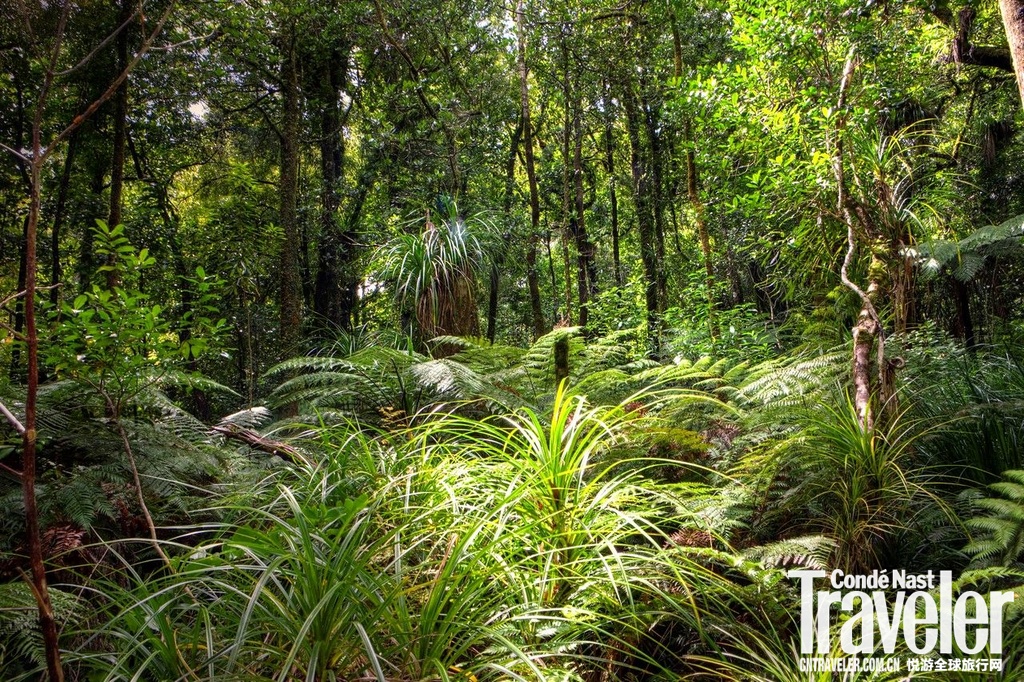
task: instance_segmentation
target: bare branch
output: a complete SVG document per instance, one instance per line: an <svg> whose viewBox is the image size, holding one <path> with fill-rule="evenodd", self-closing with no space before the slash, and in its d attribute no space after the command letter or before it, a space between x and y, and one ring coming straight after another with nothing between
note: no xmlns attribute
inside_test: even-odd
<svg viewBox="0 0 1024 682"><path fill-rule="evenodd" d="M18 332L12 327L6 323L0 322L0 328L1 328L7 331L12 335L15 340L23 342L27 340L24 334ZM3 309L7 312L13 314L13 311L7 309Z"/></svg>
<svg viewBox="0 0 1024 682"><path fill-rule="evenodd" d="M133 13L119 26L102 41L88 54L74 66L68 69L55 74L56 77L63 77L71 74L88 64L93 58L116 38L121 32L125 30L142 10L141 3Z"/></svg>
<svg viewBox="0 0 1024 682"><path fill-rule="evenodd" d="M308 463L307 458L296 448L285 443L262 436L251 429L247 429L234 424L223 424L212 427L211 431L221 435L228 439L241 442L256 450L279 456L296 464Z"/></svg>
<svg viewBox="0 0 1024 682"><path fill-rule="evenodd" d="M153 31L147 36L132 59L112 82L104 93L90 104L82 113L75 117L71 123L53 139L43 156L47 156L58 144L66 139L76 130L107 101L109 100L139 62L149 51L153 42L160 33L163 27L176 5L176 0L172 0L167 7L156 24Z"/></svg>
<svg viewBox="0 0 1024 682"><path fill-rule="evenodd" d="M30 158L24 154L16 150L5 144L0 143L0 147L13 155L20 160L27 163L29 162Z"/></svg>
<svg viewBox="0 0 1024 682"><path fill-rule="evenodd" d="M27 290L22 290L7 297L0 301L0 308L2 308L12 301L24 296L27 292ZM57 284L48 286L35 288L36 291L43 291L58 288L61 284Z"/></svg>
<svg viewBox="0 0 1024 682"><path fill-rule="evenodd" d="M0 471L4 472L18 480L21 481L23 480L23 474L15 469L0 462Z"/></svg>
<svg viewBox="0 0 1024 682"><path fill-rule="evenodd" d="M197 36L174 43L153 47L149 50L152 52L169 52L189 44L199 42L211 42L221 35L222 31L219 28L206 35L202 36Z"/></svg>
<svg viewBox="0 0 1024 682"><path fill-rule="evenodd" d="M0 401L0 412L14 428L17 433L21 436L24 436L26 430L24 426L12 412Z"/></svg>

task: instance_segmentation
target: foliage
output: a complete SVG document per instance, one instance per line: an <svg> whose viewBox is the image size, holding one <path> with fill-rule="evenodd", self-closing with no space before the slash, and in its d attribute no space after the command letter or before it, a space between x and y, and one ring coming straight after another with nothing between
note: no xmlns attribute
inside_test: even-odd
<svg viewBox="0 0 1024 682"><path fill-rule="evenodd" d="M39 507L67 650L77 679L663 680L668 679L806 680L794 648L796 595L786 568L954 570L959 586L1020 589L1021 454L1024 443L1024 275L1021 111L995 3L795 1L678 3L590 0L175 3L8 3L0 8L0 195L0 401L12 414L0 422L0 578L14 580L24 561L19 423L38 412ZM39 651L21 583L0 583L0 677L35 677ZM866 319L878 324L877 342L859 362L878 398L872 424L849 405L851 330ZM50 325L28 340L22 291L35 279ZM38 339L44 365L38 407L25 353ZM1008 677L1020 673L1021 627L1006 630ZM45 139L70 121L76 128L51 146ZM131 63L132 75L111 89L111 76Z"/></svg>
<svg viewBox="0 0 1024 682"><path fill-rule="evenodd" d="M13 677L44 665L43 641L38 622L36 601L28 584L15 582L0 585L0 670ZM85 619L87 607L85 600L73 594L54 589L52 597L56 617L63 627L73 627Z"/></svg>
<svg viewBox="0 0 1024 682"><path fill-rule="evenodd" d="M967 521L967 526L977 533L977 537L963 550L973 557L972 565L979 567L991 566L1012 568L1020 566L1019 562L1024 551L1024 472L1017 470L1003 472L1003 481L991 484L989 488L999 496L975 499L974 504L977 510L987 512L986 516L977 516Z"/></svg>
<svg viewBox="0 0 1024 682"><path fill-rule="evenodd" d="M54 335L61 343L48 346L46 359L61 378L69 378L90 386L108 401L113 414L120 414L120 407L138 395L149 382L157 381L161 374L173 370L174 362L199 357L224 328L225 320L214 320L206 315L214 310L214 288L219 282L199 268L187 284L194 287L198 298L181 322L190 332L186 340L161 316L163 306L148 303L148 296L135 288L142 271L153 266L156 261L145 248L137 253L124 235L123 224L110 229L103 221L98 221L95 233L97 253L108 261L96 271L112 274L120 284L111 289L94 284L91 289L65 304L55 318Z"/></svg>
<svg viewBox="0 0 1024 682"><path fill-rule="evenodd" d="M455 202L447 199L439 201L440 226L432 222L429 211L421 234L402 234L383 247L379 256L382 278L395 281L395 293L401 307L409 300L413 302L420 335L426 340L442 335L476 335L479 329L476 309L474 283L476 273L484 266L485 256L482 242L486 237L481 233L487 229L487 223L480 217L463 219Z"/></svg>
<svg viewBox="0 0 1024 682"><path fill-rule="evenodd" d="M976 278L982 270L988 258L996 258L1013 254L1020 246L1021 238L1024 233L1024 216L1016 216L996 225L989 225L976 230L957 242L946 240L935 240L923 244L911 253L918 261L923 272L928 276L934 277L947 268L952 277L962 282L968 282Z"/></svg>
<svg viewBox="0 0 1024 682"><path fill-rule="evenodd" d="M351 677L368 668L375 677L502 676L525 679L556 679L567 670L583 671L605 661L621 661L624 670L668 665L674 653L642 634L653 625L673 621L702 637L688 594L698 585L726 590L723 580L678 549L666 557L656 519L680 512L682 499L675 490L645 487L635 473L618 474L598 461L634 418L622 410L588 407L583 399L559 393L550 415L529 411L481 422L450 415L373 448L364 432L351 431L316 469L278 475L275 494L256 507L238 508L246 524L221 526L216 535L179 560L175 573L164 578L134 576L128 589L105 588L110 604L98 635L121 652L106 664L82 649L83 663L107 667L103 680L143 671L172 680L187 671L214 679L283 679L290 674Z"/></svg>

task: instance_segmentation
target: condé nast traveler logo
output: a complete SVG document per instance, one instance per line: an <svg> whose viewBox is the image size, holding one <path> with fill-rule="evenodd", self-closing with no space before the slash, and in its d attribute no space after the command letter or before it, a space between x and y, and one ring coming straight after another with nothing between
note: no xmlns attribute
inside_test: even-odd
<svg viewBox="0 0 1024 682"><path fill-rule="evenodd" d="M1009 591L993 591L984 595L975 591L963 591L954 598L952 571L913 573L902 571L874 571L869 574L847 574L840 570L789 570L788 576L799 581L801 605L800 620L801 670L863 671L880 670L971 670L981 672L1001 670L1004 608L1013 602L1015 595ZM847 658L835 658L832 624L840 620L838 648ZM905 667L902 659L892 654L908 654Z"/></svg>

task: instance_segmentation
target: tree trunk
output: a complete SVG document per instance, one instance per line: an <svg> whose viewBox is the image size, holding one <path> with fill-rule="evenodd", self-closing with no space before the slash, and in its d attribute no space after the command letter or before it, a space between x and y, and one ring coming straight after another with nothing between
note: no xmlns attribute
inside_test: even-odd
<svg viewBox="0 0 1024 682"><path fill-rule="evenodd" d="M25 232L25 284L22 297L25 314L25 340L27 359L27 374L24 424L8 417L22 436L22 472L14 472L21 478L26 524L26 534L31 572L31 583L38 610L38 618L43 641L47 672L50 682L64 682L57 629L48 589L41 544L36 489L37 408L39 381L39 339L35 313L35 300L37 281L37 262L36 251L41 199L42 170L50 154L102 105L110 98L161 31L174 6L172 1L157 22L152 33L146 38L132 62L125 61L125 66L105 92L43 146L41 138L47 97L55 78L66 26L74 6L70 2L62 5L40 92L34 107L30 158L15 152L24 161L29 162L29 209Z"/></svg>
<svg viewBox="0 0 1024 682"><path fill-rule="evenodd" d="M494 343L496 332L496 322L498 306L500 279L500 269L504 262L504 254L509 244L509 236L506 232L502 238L503 244L493 256L490 272L486 335L490 343ZM522 135L523 127L522 116L520 116L516 126L511 133L509 155L506 164L506 174L503 204L503 213L506 217L511 215L515 189L515 170L517 154Z"/></svg>
<svg viewBox="0 0 1024 682"><path fill-rule="evenodd" d="M865 292L872 305L865 303L852 330L853 340L853 353L852 374L854 389L854 404L861 424L868 432L873 428L875 415L871 406L872 395L875 384L871 370L873 349L880 330L873 307L879 288L876 281L872 281ZM883 365L879 364L877 371L884 371ZM879 382L879 386L885 383L883 376Z"/></svg>
<svg viewBox="0 0 1024 682"><path fill-rule="evenodd" d="M76 271L77 285L80 292L90 289L98 265L94 253L94 226L83 224L81 228L81 232ZM89 169L89 188L94 202L98 204L102 201L106 168L106 163L98 160L87 155L84 160L84 165Z"/></svg>
<svg viewBox="0 0 1024 682"><path fill-rule="evenodd" d="M568 29L563 25L559 38L562 74L562 98L563 110L561 150L562 169L561 240L562 247L566 310L563 320L570 325L573 323L573 309L570 242L573 238L573 225L571 189L572 183L570 162L572 129L573 131L571 110L575 107L575 101L571 101L572 92L568 71L569 67L568 51L565 34Z"/></svg>
<svg viewBox="0 0 1024 682"><path fill-rule="evenodd" d="M954 322L954 332L963 339L968 349L973 349L977 346L973 322L970 310L969 290L965 284L955 278L950 278L953 290L956 315Z"/></svg>
<svg viewBox="0 0 1024 682"><path fill-rule="evenodd" d="M597 273L595 248L588 235L585 220L585 207L583 177L582 152L583 131L580 107L576 107L574 116L575 138L573 161L574 199L573 234L576 245L578 261L578 292L580 313L579 318L580 326L586 328L589 321L589 302L597 292Z"/></svg>
<svg viewBox="0 0 1024 682"><path fill-rule="evenodd" d="M530 231L528 239L526 262L527 266L527 279L531 305L534 339L544 336L546 328L542 305L537 268L537 258L539 235L540 210L539 195L536 175L529 101L528 74L526 59L526 39L524 23L524 0L518 0L515 11L518 43L517 64L520 80L520 101L523 130L524 155L530 198Z"/></svg>
<svg viewBox="0 0 1024 682"><path fill-rule="evenodd" d="M705 218L705 210L699 194L698 178L691 129L691 122L687 120L684 127L687 147L685 156L687 173L687 194L694 214L705 267L705 282L709 319L714 313L714 278L713 259L709 234Z"/></svg>
<svg viewBox="0 0 1024 682"><path fill-rule="evenodd" d="M358 245L353 230L339 230L338 211L340 204L339 187L342 180L345 157L343 126L343 114L340 104L341 93L345 90L350 51L346 48L333 50L327 57L326 62L317 75L321 113L321 131L320 148L322 187L321 206L321 234L318 246L318 263L314 296L314 307L318 315L331 324L342 329L349 330L353 329L353 316L356 303L355 291L359 278L354 268Z"/></svg>
<svg viewBox="0 0 1024 682"><path fill-rule="evenodd" d="M634 201L640 240L640 249L646 284L645 291L648 331L653 351L657 353L659 345L661 307L655 227L651 199L650 178L645 162L640 132L640 120L635 97L631 85L627 80L622 89L630 151Z"/></svg>
<svg viewBox="0 0 1024 682"><path fill-rule="evenodd" d="M25 237L26 269L24 307L27 356L27 379L21 476L26 520L26 532L31 571L31 580L38 607L40 628L43 636L48 674L51 682L62 682L64 678L60 657L57 629L49 593L43 560L35 485L36 479L37 402L39 374L38 356L39 340L35 317L36 261L36 241L40 209L41 167L45 159L41 157L40 122L38 113L33 132L33 160L31 166L31 190L29 215Z"/></svg>
<svg viewBox="0 0 1024 682"><path fill-rule="evenodd" d="M27 250L29 242L28 235L30 228L31 216L26 216L23 222L22 249L19 260L19 266L16 289L20 291L26 291L28 270L28 255ZM25 299L14 300L13 330L16 335L20 335L24 331L25 323ZM12 379L17 375L19 366L21 362L21 345L15 344L12 349L11 356L10 375Z"/></svg>
<svg viewBox="0 0 1024 682"><path fill-rule="evenodd" d="M283 102L283 116L281 128L279 208L279 218L284 236L281 248L279 269L281 353L286 357L297 352L301 333L302 308L300 277L300 244L297 209L298 196L299 144L299 78L296 50L295 28L294 23L282 40L281 87Z"/></svg>
<svg viewBox="0 0 1024 682"><path fill-rule="evenodd" d="M880 291L879 280L884 267L873 252L868 270L868 288L863 290L849 278L849 272L858 244L857 223L859 219L868 240L876 236L873 226L863 207L848 195L845 180L844 138L846 121L848 114L846 104L849 89L857 63L855 50L852 46L845 61L836 109L838 115L832 141L831 163L836 182L837 208L847 227L847 249L840 271L840 281L860 298L862 306L857 321L851 331L853 336L852 375L854 406L860 426L868 433L874 429L875 415L872 409L872 397L875 386L871 369L871 353L877 338L877 371L881 373L879 385L884 386L888 383L887 366L884 356L884 338L876 305Z"/></svg>
<svg viewBox="0 0 1024 682"><path fill-rule="evenodd" d="M646 78L642 78L639 85L641 94L640 102L646 128L649 151L648 171L651 177L649 184L651 194L651 203L654 222L654 257L659 309L659 314L663 312L668 299L667 276L664 265L665 261L665 193L663 189L663 178L664 158L660 131L661 124L658 113L647 94Z"/></svg>
<svg viewBox="0 0 1024 682"><path fill-rule="evenodd" d="M113 140L109 202L108 225L111 229L122 223L122 201L127 131L128 99L128 77L120 83L114 95L113 132ZM128 61L128 28L124 28L118 34L115 40L117 61L114 73L119 73L126 68ZM132 8L129 0L121 0L121 10L118 20L118 26L123 25L131 16ZM116 268L111 268L106 273L107 287L112 290L119 282ZM109 255L107 265L113 265L114 255Z"/></svg>
<svg viewBox="0 0 1024 682"><path fill-rule="evenodd" d="M70 139L56 199L50 243L51 277L50 303L56 308L60 298L59 286L63 275L60 257L60 241L70 184L71 173L78 146L79 135L75 135Z"/></svg>
<svg viewBox="0 0 1024 682"><path fill-rule="evenodd" d="M999 4L1007 36L1022 103L1024 105L1024 0L1000 0Z"/></svg>
<svg viewBox="0 0 1024 682"><path fill-rule="evenodd" d="M555 341L554 348L554 361L555 389L557 390L565 380L569 378L569 355L570 345L568 335L562 335Z"/></svg>
<svg viewBox="0 0 1024 682"><path fill-rule="evenodd" d="M621 269L619 236L618 205L616 191L616 183L614 153L615 146L614 137L614 121L611 109L611 99L610 88L605 84L605 129L604 133L605 153L605 169L609 179L609 193L610 213L613 259L613 274L616 286L620 288L623 284Z"/></svg>

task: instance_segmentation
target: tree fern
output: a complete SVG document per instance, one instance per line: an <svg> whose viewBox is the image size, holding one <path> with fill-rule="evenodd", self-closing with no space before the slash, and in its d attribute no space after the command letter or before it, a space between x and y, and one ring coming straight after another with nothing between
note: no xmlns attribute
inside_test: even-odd
<svg viewBox="0 0 1024 682"><path fill-rule="evenodd" d="M761 363L750 368L736 387L733 398L743 406L786 407L814 402L833 387L836 381L848 371L848 353L844 350L837 350L809 357L800 356L792 357L786 356Z"/></svg>
<svg viewBox="0 0 1024 682"><path fill-rule="evenodd" d="M1024 215L1018 215L998 225L989 225L978 229L959 241L933 240L908 251L908 255L916 259L925 277L934 277L947 270L951 276L961 282L968 282L974 279L982 270L988 258L1002 256L1019 250L1024 232Z"/></svg>

